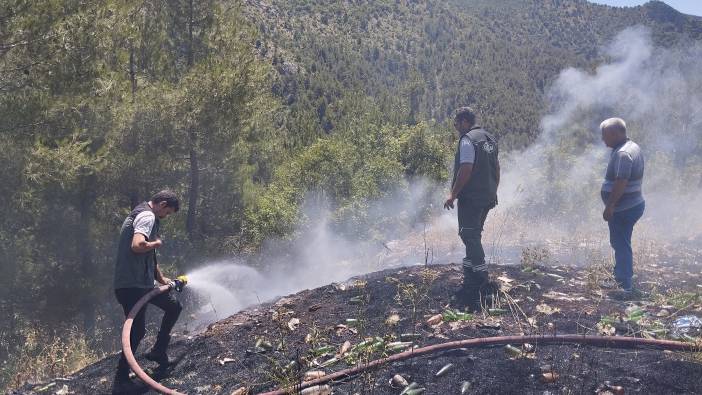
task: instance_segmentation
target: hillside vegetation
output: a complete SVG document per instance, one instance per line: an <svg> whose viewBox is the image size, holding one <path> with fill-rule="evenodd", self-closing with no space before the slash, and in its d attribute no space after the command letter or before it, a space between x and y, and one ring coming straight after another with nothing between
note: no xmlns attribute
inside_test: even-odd
<svg viewBox="0 0 702 395"><path fill-rule="evenodd" d="M47 374L63 374L81 360L70 352L114 350L116 337L112 331L122 320L110 290L118 229L130 207L168 186L182 195L182 211L164 225L163 263L171 273L213 256L256 251L267 238L289 236L299 223L303 201L316 200L329 205L337 221L351 220L354 237L367 237L393 227L393 219L371 218L368 203L407 190L413 178L445 181L454 140L448 117L456 106L470 104L483 114L483 123L500 137L505 150L524 147L536 137L548 85L564 67L592 68L604 60L597 49L624 27L640 24L650 27L657 45L669 46L702 38L702 20L680 14L658 1L631 9L615 9L578 0L470 1L215 1L156 0L50 1L0 0L0 212L0 316L11 318L0 323L0 387ZM52 339L64 339L82 347L65 346L66 354L50 363L52 372L35 371L36 361L50 359Z"/></svg>

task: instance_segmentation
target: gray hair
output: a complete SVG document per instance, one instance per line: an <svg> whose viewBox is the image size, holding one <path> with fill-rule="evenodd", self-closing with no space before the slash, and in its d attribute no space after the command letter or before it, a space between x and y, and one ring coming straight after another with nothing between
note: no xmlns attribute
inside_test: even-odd
<svg viewBox="0 0 702 395"><path fill-rule="evenodd" d="M610 118L603 121L600 125L600 130L604 130L608 128L612 128L625 134L626 134L626 124L624 120L620 118L614 117L615 118Z"/></svg>

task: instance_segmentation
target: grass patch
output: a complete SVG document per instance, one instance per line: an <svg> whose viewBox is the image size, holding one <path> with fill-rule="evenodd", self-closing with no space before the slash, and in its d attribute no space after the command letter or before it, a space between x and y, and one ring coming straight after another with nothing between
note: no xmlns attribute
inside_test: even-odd
<svg viewBox="0 0 702 395"><path fill-rule="evenodd" d="M18 387L29 381L40 382L56 377L66 376L86 366L95 362L104 356L102 353L95 352L89 345L88 337L76 328L70 328L67 332L60 335L50 334L46 331L36 328L29 328L24 331L25 338L22 345L17 352L9 356L8 360L0 366L0 390L4 391L8 389Z"/></svg>

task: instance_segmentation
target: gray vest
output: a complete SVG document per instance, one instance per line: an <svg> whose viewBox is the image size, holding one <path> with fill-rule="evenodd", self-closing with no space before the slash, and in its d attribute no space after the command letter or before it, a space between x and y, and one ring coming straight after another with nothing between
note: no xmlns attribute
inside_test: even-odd
<svg viewBox="0 0 702 395"><path fill-rule="evenodd" d="M480 127L476 126L460 138L458 144L455 157L452 187L455 183L460 165L460 149L461 139L466 138L470 140L475 150L475 159L470 180L463 188L460 192L458 198L461 200L468 200L475 205L484 207L494 205L497 200L497 173L498 145L495 137Z"/></svg>
<svg viewBox="0 0 702 395"><path fill-rule="evenodd" d="M154 250L144 253L135 253L131 248L132 239L134 234L134 228L133 223L137 215L144 211L152 211L147 202L143 202L133 209L124 222L121 229L116 262L114 280L114 289L127 288L154 288L156 257L156 251ZM160 224L158 217L155 220L151 235L155 237L158 233Z"/></svg>

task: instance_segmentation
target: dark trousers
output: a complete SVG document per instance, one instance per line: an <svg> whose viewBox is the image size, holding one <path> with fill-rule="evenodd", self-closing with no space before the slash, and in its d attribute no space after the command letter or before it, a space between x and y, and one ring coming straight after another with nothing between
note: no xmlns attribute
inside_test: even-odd
<svg viewBox="0 0 702 395"><path fill-rule="evenodd" d="M171 292L165 292L158 295L152 299L149 303L159 307L164 313L157 339L157 343L165 344L166 348L170 337L170 333L176 323L182 309L182 305ZM126 317L137 302L152 289L132 288L121 288L115 290L115 295L123 310ZM132 326L130 336L130 345L133 353L136 353L139 344L145 335L146 331L145 313L147 305L135 316ZM125 374L129 371L126 359L122 353L118 366L118 372Z"/></svg>
<svg viewBox="0 0 702 395"><path fill-rule="evenodd" d="M485 255L481 239L483 229L488 213L495 205L483 206L477 205L470 200L458 198L458 214L459 234L465 246L466 254L463 263L464 274L473 272L483 277L487 278L487 265L485 262Z"/></svg>
<svg viewBox="0 0 702 395"><path fill-rule="evenodd" d="M633 254L631 240L633 232L633 228L636 223L643 215L645 208L645 203L641 203L635 207L614 213L613 217L608 222L610 238L610 243L615 253L615 258L614 275L616 280L621 287L628 290L632 287L633 265Z"/></svg>

